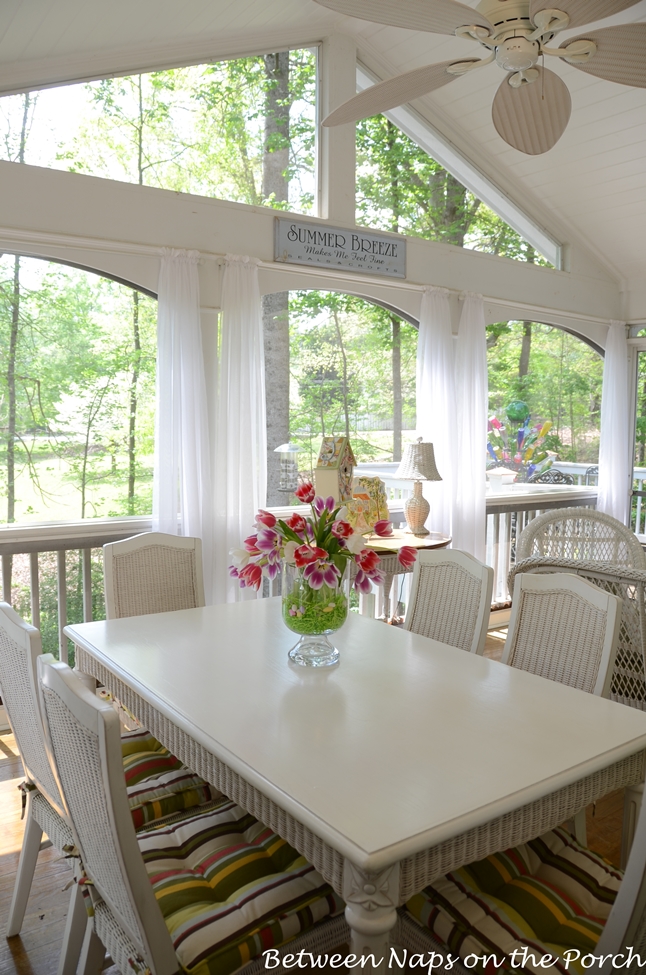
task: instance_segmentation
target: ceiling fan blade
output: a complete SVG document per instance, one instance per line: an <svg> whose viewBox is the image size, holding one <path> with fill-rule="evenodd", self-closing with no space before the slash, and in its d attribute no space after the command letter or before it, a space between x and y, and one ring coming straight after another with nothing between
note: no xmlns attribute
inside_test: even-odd
<svg viewBox="0 0 646 975"><path fill-rule="evenodd" d="M639 23L606 28L590 32L571 39L562 47L566 52L569 45L581 40L592 40L597 46L597 50L586 62L568 62L574 67L601 78L621 84L636 87L646 87L646 24Z"/></svg>
<svg viewBox="0 0 646 975"><path fill-rule="evenodd" d="M535 155L546 152L554 146L565 130L571 114L571 98L567 87L557 75L547 69L537 68L539 76L533 83L514 88L509 83L510 78L505 78L499 87L493 102L492 115L495 128L503 140L516 149L526 154Z"/></svg>
<svg viewBox="0 0 646 975"><path fill-rule="evenodd" d="M443 34L454 34L457 28L465 26L480 26L492 32L492 25L484 16L471 8L454 0L315 0L319 4L337 12L356 18L388 25Z"/></svg>
<svg viewBox="0 0 646 975"><path fill-rule="evenodd" d="M422 96L455 80L458 76L447 72L447 66L457 63L455 58L453 60L423 67L374 85L346 102L330 114L323 122L323 126L334 126L355 121L378 114Z"/></svg>
<svg viewBox="0 0 646 975"><path fill-rule="evenodd" d="M557 4L546 0L530 0L530 19L535 23L535 16L539 11L553 7L557 7L559 11L566 13L570 19L569 27L579 27L615 14L636 4L639 0L558 0Z"/></svg>

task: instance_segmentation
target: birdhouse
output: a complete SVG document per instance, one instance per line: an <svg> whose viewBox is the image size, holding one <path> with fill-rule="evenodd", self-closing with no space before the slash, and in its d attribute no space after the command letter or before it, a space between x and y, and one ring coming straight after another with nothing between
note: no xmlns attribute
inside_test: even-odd
<svg viewBox="0 0 646 975"><path fill-rule="evenodd" d="M314 478L316 494L324 498L331 496L339 503L344 503L350 501L353 495L353 469L356 462L348 437L324 437L314 474Z"/></svg>

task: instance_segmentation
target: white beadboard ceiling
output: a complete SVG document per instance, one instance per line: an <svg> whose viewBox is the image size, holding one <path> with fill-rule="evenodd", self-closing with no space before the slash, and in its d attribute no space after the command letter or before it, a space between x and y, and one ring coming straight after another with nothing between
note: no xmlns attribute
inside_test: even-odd
<svg viewBox="0 0 646 975"><path fill-rule="evenodd" d="M307 0L113 0L2 0L0 7L0 93L149 68L168 66L316 42L335 30L350 33L356 40L361 61L382 79L425 64L461 56L478 55L482 49L461 39L380 26L339 15ZM493 65L461 78L417 102L413 107L527 210L529 214L562 242L578 243L593 252L620 283L646 280L646 91L600 80L551 57L547 66L565 81L572 95L573 114L563 137L549 153L528 157L506 145L496 134L491 118L491 103L504 72ZM597 26L646 20L646 0ZM478 0L465 0L474 8Z"/></svg>

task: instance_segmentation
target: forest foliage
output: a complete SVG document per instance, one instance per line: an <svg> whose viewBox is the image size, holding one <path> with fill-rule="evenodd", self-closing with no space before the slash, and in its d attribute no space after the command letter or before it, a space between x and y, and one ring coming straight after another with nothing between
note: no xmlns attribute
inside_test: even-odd
<svg viewBox="0 0 646 975"><path fill-rule="evenodd" d="M0 341L4 363L0 380L0 451L7 473L0 484L4 520L144 513L150 510L154 414L155 306L149 297L87 272L6 254L0 260ZM118 78L1 99L2 155L7 159L303 213L314 212L316 158L316 51L301 50ZM290 373L289 432L304 447L303 467L311 466L322 434L349 432L359 459L398 459L415 426L416 329L393 312L348 295L299 291L285 301ZM382 115L357 124L357 221L364 225L472 248L518 260L545 263L527 242ZM596 460L602 360L579 340L545 324L508 322L489 326L490 408L499 413L512 398L524 398L536 420L552 420L563 460Z"/></svg>
<svg viewBox="0 0 646 975"><path fill-rule="evenodd" d="M0 522L60 520L151 512L156 334L156 304L150 296L89 272L13 254L0 255ZM297 50L137 75L0 98L0 158L305 214L316 212L316 50ZM301 469L313 467L322 435L349 433L358 460L399 460L405 441L414 437L417 329L394 312L349 295L322 291L275 295L265 308L264 325L283 332L285 342L266 346L287 349L289 397L268 402L268 413L279 403L285 414L280 437L301 444ZM357 124L357 224L534 263L545 263L527 242L382 115ZM602 360L578 339L549 326L528 321L498 323L488 328L490 410L499 413L514 399L526 400L535 420L551 420L561 459L596 461ZM57 651L55 556L41 558L41 622L45 650ZM67 553L68 620L82 619L82 572L77 553ZM30 617L27 563L14 569L14 605L23 616ZM101 586L93 586L94 617L102 616ZM100 577L100 553L93 553L92 576Z"/></svg>

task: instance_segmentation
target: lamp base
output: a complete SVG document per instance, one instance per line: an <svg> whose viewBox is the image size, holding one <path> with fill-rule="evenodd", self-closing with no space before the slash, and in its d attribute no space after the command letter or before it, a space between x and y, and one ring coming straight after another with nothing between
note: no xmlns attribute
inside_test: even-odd
<svg viewBox="0 0 646 975"><path fill-rule="evenodd" d="M407 530L416 536L421 537L426 536L430 534L429 530L425 528L425 523L430 513L430 507L429 503L422 493L422 482L418 480L414 482L414 491L413 496L406 500L404 506L404 511L407 523Z"/></svg>

